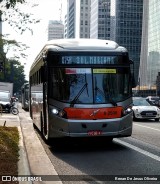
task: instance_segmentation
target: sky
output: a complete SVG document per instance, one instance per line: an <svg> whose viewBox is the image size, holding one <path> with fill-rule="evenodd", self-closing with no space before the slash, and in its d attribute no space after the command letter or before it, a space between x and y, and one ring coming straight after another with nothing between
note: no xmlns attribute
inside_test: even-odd
<svg viewBox="0 0 160 184"><path fill-rule="evenodd" d="M27 81L29 79L28 78L30 67L36 57L44 45L47 40L47 33L48 21L51 20L60 20L60 16L63 23L64 21L64 17L67 11L67 0L26 0L28 1L28 5L21 5L19 6L21 10L22 11L33 14L34 18L41 19L40 23L38 23L32 26L33 32L33 36L30 31L25 31L22 35L7 23L7 21L3 22L2 27L2 34L9 34L9 39L14 39L19 42L21 42L25 44L30 47L30 48L25 51L24 53L29 56L25 59L21 58L21 63L24 64L25 68L25 73ZM11 51L8 55L8 57L12 57L13 56L13 52ZM35 7L30 8L34 3L39 5ZM60 8L62 9L62 13L60 13ZM62 5L61 7L61 3L62 1Z"/></svg>

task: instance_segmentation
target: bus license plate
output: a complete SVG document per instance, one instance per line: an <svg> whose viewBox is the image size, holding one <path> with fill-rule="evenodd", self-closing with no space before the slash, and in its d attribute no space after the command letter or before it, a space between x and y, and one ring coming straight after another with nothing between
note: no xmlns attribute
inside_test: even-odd
<svg viewBox="0 0 160 184"><path fill-rule="evenodd" d="M102 134L102 131L98 130L91 130L93 131L88 131L88 135L91 136L97 136Z"/></svg>

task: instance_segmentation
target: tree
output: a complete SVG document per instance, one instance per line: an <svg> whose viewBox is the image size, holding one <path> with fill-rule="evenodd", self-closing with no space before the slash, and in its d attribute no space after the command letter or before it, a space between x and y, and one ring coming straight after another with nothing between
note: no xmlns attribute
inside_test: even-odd
<svg viewBox="0 0 160 184"><path fill-rule="evenodd" d="M14 83L14 87L13 92L20 90L21 86L26 82L25 78L24 69L24 65L23 67L19 61L18 61L20 57L24 57L25 59L26 55L21 52L27 48L28 47L24 44L19 43L14 40L9 40L5 38L1 34L0 39L0 61L4 63L3 64L4 68L2 72L0 72L0 81L3 82L10 82ZM8 52L9 52L11 48L15 50L16 54L19 48L20 51L21 49L20 56L15 56L13 60L13 58L7 58L6 56ZM5 48L5 49L2 48L6 47Z"/></svg>
<svg viewBox="0 0 160 184"><path fill-rule="evenodd" d="M13 27L16 31L21 33L21 34L27 30L29 30L33 35L33 32L31 26L33 24L35 24L41 21L36 19L33 16L33 14L27 12L27 11L36 6L38 5L36 4L27 3L25 0L0 0L0 21L7 21L9 25ZM20 4L28 5L28 8L25 8L26 12L25 13L24 8L21 12L21 9L19 5L22 5ZM29 7L30 5L30 9Z"/></svg>
<svg viewBox="0 0 160 184"><path fill-rule="evenodd" d="M1 72L0 75L0 82L10 82L14 84L13 87L13 93L18 92L21 88L22 85L26 82L27 82L25 78L24 70L24 66L22 65L21 64L21 63L16 60L6 60L8 61L4 64L6 65L5 68L5 80L4 77Z"/></svg>
<svg viewBox="0 0 160 184"><path fill-rule="evenodd" d="M4 0L0 0L0 2L4 2L5 7L8 9L11 7L13 7L14 8L17 3L21 3L21 4L25 2L25 0L6 0L8 1Z"/></svg>
<svg viewBox="0 0 160 184"><path fill-rule="evenodd" d="M21 63L16 60L9 60L6 64L5 80L8 82L14 83L13 93L14 91L14 93L20 90L21 86L26 82L28 81L25 80L24 67L25 66L21 65Z"/></svg>
<svg viewBox="0 0 160 184"><path fill-rule="evenodd" d="M18 92L21 88L22 85L26 82L28 81L25 80L24 67L25 66L21 65L21 63L16 60L9 60L8 64L7 62L6 71L6 78L7 82L9 82L14 83L13 88L13 93Z"/></svg>
<svg viewBox="0 0 160 184"><path fill-rule="evenodd" d="M24 82L28 82L25 79L24 70L24 66L21 65L20 60L21 57L25 58L27 57L23 52L27 47L25 44L19 43L14 40L10 40L5 37L4 35L0 35L0 60L1 64L3 61L3 65L4 67L3 72L0 72L0 81L13 82L14 84L14 92L18 91L23 84ZM37 23L41 20L37 20L33 18L33 14L25 12L19 7L19 4L26 4L26 0L0 0L0 21L7 21L16 31L21 33L21 35L24 31L29 30L33 35L33 32L30 26L33 24ZM16 55L11 58L8 58L7 55L10 50L15 50L13 51L17 54ZM32 4L30 5L32 8L38 5ZM18 50L20 54L19 57L18 55L17 57Z"/></svg>

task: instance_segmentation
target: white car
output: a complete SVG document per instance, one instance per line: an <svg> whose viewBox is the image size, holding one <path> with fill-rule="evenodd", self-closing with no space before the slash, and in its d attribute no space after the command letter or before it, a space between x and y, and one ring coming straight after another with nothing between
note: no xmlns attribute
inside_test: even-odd
<svg viewBox="0 0 160 184"><path fill-rule="evenodd" d="M132 106L133 114L133 120L140 119L155 119L155 121L159 121L160 117L160 109L158 107L150 105L146 100L145 98L139 97L133 97L133 108Z"/></svg>

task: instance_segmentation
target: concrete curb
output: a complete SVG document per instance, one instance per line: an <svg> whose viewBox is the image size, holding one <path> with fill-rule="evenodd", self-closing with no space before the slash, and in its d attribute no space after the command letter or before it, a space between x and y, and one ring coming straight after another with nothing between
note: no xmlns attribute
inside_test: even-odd
<svg viewBox="0 0 160 184"><path fill-rule="evenodd" d="M29 114L27 117L27 112L20 110L19 117L20 121L20 125L22 134L23 140L20 144L23 142L24 145L20 152L22 156L24 157L20 159L22 160L24 165L23 168L25 171L27 175L39 175L37 176L43 175L47 176L48 175L58 175L54 168L54 167L44 149L41 143L34 130L31 118L30 119ZM62 184L62 182L60 181L35 181L32 183L37 184L39 183L44 184Z"/></svg>
<svg viewBox="0 0 160 184"><path fill-rule="evenodd" d="M20 134L19 147L19 155L18 170L18 175L30 175L30 170L28 160L26 153L26 151L23 140L23 136L21 131L21 127L19 126L18 125L19 136ZM32 182L26 181L22 181L24 182L19 182L19 184L32 184Z"/></svg>

